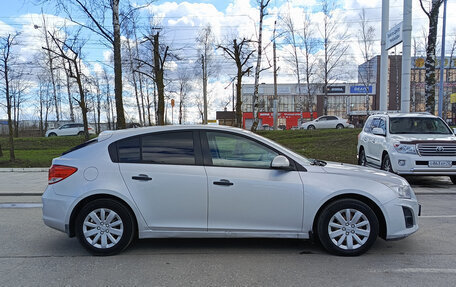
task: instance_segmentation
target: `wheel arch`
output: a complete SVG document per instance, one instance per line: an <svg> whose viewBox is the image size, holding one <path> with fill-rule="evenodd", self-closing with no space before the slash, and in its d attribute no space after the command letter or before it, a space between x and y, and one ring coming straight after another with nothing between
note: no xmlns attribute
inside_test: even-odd
<svg viewBox="0 0 456 287"><path fill-rule="evenodd" d="M379 222L379 237L386 239L387 227L385 217L382 211L378 205L373 201L369 198L359 194L350 193L346 194L341 194L331 198L324 203L318 210L314 218L312 228L312 238L318 238L317 232L318 228L317 224L320 216L323 210L330 204L338 200L345 199L353 199L358 200L368 205L374 212Z"/></svg>
<svg viewBox="0 0 456 287"><path fill-rule="evenodd" d="M133 236L137 237L139 231L138 228L138 220L136 215L134 211L128 203L124 200L120 198L113 195L100 193L102 194L97 194L91 195L79 201L73 209L70 216L68 229L68 233L69 237L73 237L76 235L75 232L75 223L77 216L84 205L91 201L98 199L111 199L116 201L124 205L130 212L133 217L135 226L136 234Z"/></svg>

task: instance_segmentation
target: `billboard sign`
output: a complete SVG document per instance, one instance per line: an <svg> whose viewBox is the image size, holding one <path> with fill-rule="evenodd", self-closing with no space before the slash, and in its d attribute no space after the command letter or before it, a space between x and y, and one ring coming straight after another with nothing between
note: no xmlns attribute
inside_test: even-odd
<svg viewBox="0 0 456 287"><path fill-rule="evenodd" d="M345 86L328 86L327 88L327 92L330 93L345 94L346 90L345 91ZM323 86L323 93L325 92Z"/></svg>
<svg viewBox="0 0 456 287"><path fill-rule="evenodd" d="M353 94L366 94L366 92L370 94L371 94L373 90L373 86L371 85L367 86L367 87L363 85L360 85L356 86L350 86L350 93Z"/></svg>

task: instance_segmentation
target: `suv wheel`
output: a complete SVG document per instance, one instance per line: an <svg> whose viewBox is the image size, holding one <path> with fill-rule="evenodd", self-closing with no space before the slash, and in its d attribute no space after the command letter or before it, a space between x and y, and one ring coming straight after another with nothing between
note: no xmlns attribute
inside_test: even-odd
<svg viewBox="0 0 456 287"><path fill-rule="evenodd" d="M456 176L450 176L450 180L451 180L453 184L456 184Z"/></svg>
<svg viewBox="0 0 456 287"><path fill-rule="evenodd" d="M352 199L341 199L332 203L325 208L318 219L318 237L321 243L326 250L337 255L348 256L357 256L362 254L368 250L374 243L378 235L379 225L377 217L371 208L366 204L360 201Z"/></svg>
<svg viewBox="0 0 456 287"><path fill-rule="evenodd" d="M386 171L389 172L393 173L395 171L393 171L389 155L387 154L385 154L382 160L381 169Z"/></svg>
<svg viewBox="0 0 456 287"><path fill-rule="evenodd" d="M129 246L132 241L135 234L135 225L133 216L127 207L117 201L110 199L97 199L85 205L78 214L75 225L76 235L81 243L88 251L94 255L112 255L120 252Z"/></svg>
<svg viewBox="0 0 456 287"><path fill-rule="evenodd" d="M358 164L358 165L365 166L367 165L367 163L364 149L362 148L361 148L359 153Z"/></svg>

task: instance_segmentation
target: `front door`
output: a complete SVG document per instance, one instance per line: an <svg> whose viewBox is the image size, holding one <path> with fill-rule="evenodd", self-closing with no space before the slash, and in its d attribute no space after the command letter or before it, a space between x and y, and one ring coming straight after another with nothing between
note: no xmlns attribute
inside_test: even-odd
<svg viewBox="0 0 456 287"><path fill-rule="evenodd" d="M154 133L128 138L117 143L120 169L123 178L129 190L131 195L150 228L156 230L181 230L207 231L207 179L205 170L198 158L200 151L199 141L191 130L181 132ZM199 143L194 144L195 138Z"/></svg>
<svg viewBox="0 0 456 287"><path fill-rule="evenodd" d="M216 131L207 131L207 143L202 136L203 146L203 153L205 157L206 169L208 180L208 227L209 231L278 232L300 232L302 228L303 204L303 186L298 172L294 170L279 170L270 168L270 164L273 158L280 153L250 138L238 135Z"/></svg>

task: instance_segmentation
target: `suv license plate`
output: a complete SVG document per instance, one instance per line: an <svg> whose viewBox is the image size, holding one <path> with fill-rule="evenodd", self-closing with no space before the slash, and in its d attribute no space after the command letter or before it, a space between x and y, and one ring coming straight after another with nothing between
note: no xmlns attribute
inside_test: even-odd
<svg viewBox="0 0 456 287"><path fill-rule="evenodd" d="M452 167L452 161L429 161L428 166L432 168L448 168Z"/></svg>

